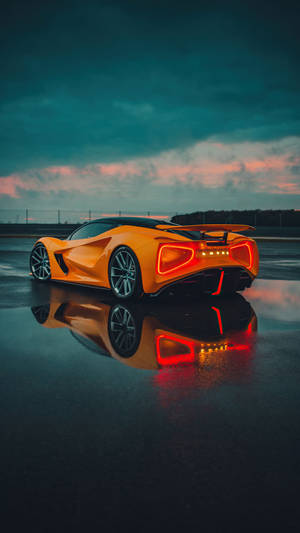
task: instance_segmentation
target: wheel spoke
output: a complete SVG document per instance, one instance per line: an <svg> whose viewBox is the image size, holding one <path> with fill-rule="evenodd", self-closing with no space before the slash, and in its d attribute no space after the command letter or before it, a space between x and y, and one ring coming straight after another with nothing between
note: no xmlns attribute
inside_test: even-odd
<svg viewBox="0 0 300 533"><path fill-rule="evenodd" d="M121 255L121 261L123 265L123 268L126 269L127 267L127 258L128 254L125 252L126 253L121 252L120 257Z"/></svg>
<svg viewBox="0 0 300 533"><path fill-rule="evenodd" d="M128 310L125 310L123 318L123 324L126 325L128 324L129 316L130 316Z"/></svg>
<svg viewBox="0 0 300 533"><path fill-rule="evenodd" d="M123 336L123 330L120 330L120 331L117 336L115 340L116 344L120 344L119 343L120 338Z"/></svg>
<svg viewBox="0 0 300 533"><path fill-rule="evenodd" d="M112 331L119 332L122 328L122 327L119 323L115 322L113 322L112 321L111 326Z"/></svg>
<svg viewBox="0 0 300 533"><path fill-rule="evenodd" d="M126 285L125 289L126 293L126 295L130 293L131 291L131 284L129 280L130 279L126 279L125 281Z"/></svg>
<svg viewBox="0 0 300 533"><path fill-rule="evenodd" d="M119 277L115 285L115 289L119 291L122 283L123 283L123 278L121 277Z"/></svg>
<svg viewBox="0 0 300 533"><path fill-rule="evenodd" d="M126 267L128 270L132 261L130 256L128 255L130 254L126 254L125 259L126 265Z"/></svg>
<svg viewBox="0 0 300 533"><path fill-rule="evenodd" d="M32 255L32 259L33 258L37 260L40 260L41 258L40 254L38 254L36 250L35 250Z"/></svg>
<svg viewBox="0 0 300 533"><path fill-rule="evenodd" d="M120 291L122 290L122 295L125 295L125 281L126 281L123 277L121 286Z"/></svg>
<svg viewBox="0 0 300 533"><path fill-rule="evenodd" d="M122 309L118 307L116 310L115 314L116 316L116 320L117 318L120 324L122 321Z"/></svg>
<svg viewBox="0 0 300 533"><path fill-rule="evenodd" d="M117 256L115 258L121 270L123 270L123 266L120 259L119 255L115 255Z"/></svg>
<svg viewBox="0 0 300 533"><path fill-rule="evenodd" d="M121 342L119 344L119 348L122 348L124 344L124 343L126 340L126 335L123 333L121 340Z"/></svg>
<svg viewBox="0 0 300 533"><path fill-rule="evenodd" d="M112 276L119 276L120 274L115 272L116 270L120 272L121 271L122 273L122 268L114 266L113 268L112 266Z"/></svg>

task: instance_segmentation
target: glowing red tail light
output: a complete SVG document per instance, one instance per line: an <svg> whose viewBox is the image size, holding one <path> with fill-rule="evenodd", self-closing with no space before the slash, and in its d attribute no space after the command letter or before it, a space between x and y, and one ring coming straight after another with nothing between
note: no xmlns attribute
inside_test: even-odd
<svg viewBox="0 0 300 533"><path fill-rule="evenodd" d="M196 249L197 247L195 243L186 242L177 244L167 243L169 244L161 244L158 251L157 262L157 274L167 274L176 270L184 267L189 264L190 265L195 259Z"/></svg>
<svg viewBox="0 0 300 533"><path fill-rule="evenodd" d="M161 366L165 366L174 365L182 363L193 363L195 360L195 347L194 342L184 338L184 340L174 336L163 334L156 336L156 345L157 361Z"/></svg>
<svg viewBox="0 0 300 533"><path fill-rule="evenodd" d="M232 259L250 269L252 267L253 263L253 252L251 244L248 242L241 242L237 244L230 247L230 254L232 258Z"/></svg>

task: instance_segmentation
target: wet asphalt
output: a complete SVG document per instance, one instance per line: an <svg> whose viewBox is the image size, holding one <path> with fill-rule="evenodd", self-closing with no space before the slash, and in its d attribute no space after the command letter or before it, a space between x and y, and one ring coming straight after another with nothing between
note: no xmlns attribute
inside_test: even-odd
<svg viewBox="0 0 300 533"><path fill-rule="evenodd" d="M300 244L293 242L259 243L261 263L260 275L250 290L231 298L205 298L200 301L188 295L179 299L172 296L121 307L106 291L74 288L51 283L45 285L32 281L28 275L28 257L33 239L0 239L1 405L1 477L3 517L8 518L11 531L16 521L32 531L74 530L109 531L137 528L147 531L170 529L229 531L271 530L296 531L298 526L300 463L299 459L300 425Z"/></svg>

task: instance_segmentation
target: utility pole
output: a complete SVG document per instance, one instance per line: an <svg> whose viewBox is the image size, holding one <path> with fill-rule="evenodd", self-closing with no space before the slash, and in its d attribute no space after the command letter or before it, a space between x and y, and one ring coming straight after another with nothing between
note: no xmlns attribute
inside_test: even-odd
<svg viewBox="0 0 300 533"><path fill-rule="evenodd" d="M91 217L92 215L91 210L89 210L89 221L91 221Z"/></svg>
<svg viewBox="0 0 300 533"><path fill-rule="evenodd" d="M59 225L61 223L60 216L60 209L58 209L57 212L57 219Z"/></svg>
<svg viewBox="0 0 300 533"><path fill-rule="evenodd" d="M26 220L26 224L28 224L28 208L26 208L25 219Z"/></svg>

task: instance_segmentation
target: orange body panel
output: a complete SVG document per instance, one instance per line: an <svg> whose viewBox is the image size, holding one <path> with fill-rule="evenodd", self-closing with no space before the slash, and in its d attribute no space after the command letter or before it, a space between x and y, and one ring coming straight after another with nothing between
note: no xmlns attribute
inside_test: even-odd
<svg viewBox="0 0 300 533"><path fill-rule="evenodd" d="M108 273L109 263L112 252L120 246L125 245L133 250L139 262L141 273L143 289L145 293L155 294L167 286L209 269L218 269L234 267L242 267L249 275L253 279L257 276L259 265L258 249L254 240L236 233L228 233L226 246L218 246L210 247L205 240L191 240L186 236L158 229L126 225L121 225L94 237L76 240L62 240L50 237L41 238L38 242L43 243L48 252L51 270L51 279L59 281L110 288ZM193 260L178 268L162 273L157 268L157 260L160 246L167 243L182 246L186 243L194 247L194 253ZM238 248L243 242L248 247L250 260L244 260ZM54 254L60 254L68 270L67 274L63 271ZM209 236L214 237L222 236L223 231L210 231ZM173 225L174 231L178 228Z"/></svg>

